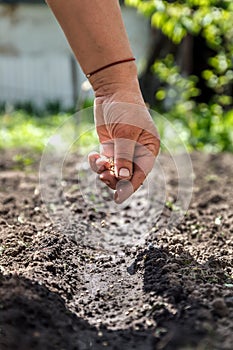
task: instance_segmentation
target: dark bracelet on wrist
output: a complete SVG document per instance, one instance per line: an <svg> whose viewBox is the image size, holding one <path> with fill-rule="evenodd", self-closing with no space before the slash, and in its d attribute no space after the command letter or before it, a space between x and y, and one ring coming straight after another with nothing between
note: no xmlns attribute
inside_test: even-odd
<svg viewBox="0 0 233 350"><path fill-rule="evenodd" d="M121 60L108 64L93 71L87 74L86 75L87 78L89 78L93 75L103 70L112 66L128 62L137 60L133 57L132 57L130 58L129 58Z"/></svg>

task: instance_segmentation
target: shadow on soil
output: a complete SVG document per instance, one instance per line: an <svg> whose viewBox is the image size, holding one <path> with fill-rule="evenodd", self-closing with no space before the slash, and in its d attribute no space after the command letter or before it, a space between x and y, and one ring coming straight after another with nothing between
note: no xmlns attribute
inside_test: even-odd
<svg viewBox="0 0 233 350"><path fill-rule="evenodd" d="M146 316L155 320L156 324L155 328L142 329L138 330L128 329L116 331L108 330L103 326L98 329L68 310L63 299L43 285L20 276L6 276L0 275L0 350L91 350L114 349L129 350L134 349L141 350L164 349L168 350L185 349L211 349L211 344L205 338L212 333L214 318L212 314L199 298L190 297L190 288L195 288L195 282L199 285L203 282L207 283L213 274L214 269L214 275L223 276L222 268L213 265L210 261L203 266L198 265L186 252L185 258L181 253L180 259L169 256L167 251L155 248L145 251L138 256L132 266L127 269L130 274L137 273L141 268L144 273L144 292L150 296L151 310ZM202 320L202 327L198 328L198 321ZM203 319L206 323L203 329ZM157 301L152 301L154 296ZM162 300L157 300L160 295Z"/></svg>
<svg viewBox="0 0 233 350"><path fill-rule="evenodd" d="M23 277L9 276L3 276L0 283L1 294L0 333L0 350L7 350L88 350L92 349L96 350L103 349L140 349L151 348L152 340L152 335L145 332L139 332L131 330L124 330L117 332L110 331L105 328L98 329L77 316L68 310L63 299L58 295L49 291L46 287Z"/></svg>
<svg viewBox="0 0 233 350"><path fill-rule="evenodd" d="M229 281L222 268L215 259L210 259L204 264L198 264L188 252L181 252L179 257L175 257L165 249L158 249L153 247L140 253L128 271L132 274L142 269L144 274L144 292L150 295L150 301L152 308L148 315L156 321L158 339L152 348L159 350L163 349L170 350L185 350L189 349L201 350L214 349L214 343L216 340L216 335L214 338L214 324L217 316L211 307L211 300L213 297L210 292L213 285L218 283L222 284ZM203 289L206 289L206 299L203 301Z"/></svg>

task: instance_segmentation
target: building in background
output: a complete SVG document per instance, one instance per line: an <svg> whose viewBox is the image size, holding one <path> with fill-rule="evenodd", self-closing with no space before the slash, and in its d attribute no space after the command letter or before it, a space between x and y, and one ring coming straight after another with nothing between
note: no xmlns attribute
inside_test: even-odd
<svg viewBox="0 0 233 350"><path fill-rule="evenodd" d="M73 107L76 103L78 98L83 98L82 85L85 80L85 77L73 56L63 33L50 10L44 2L40 0L8 0L0 1L0 104L7 104L27 103L29 102L38 107L44 108L47 103L58 102L65 108ZM148 50L150 39L150 27L147 21L133 10L123 6L122 9L124 19L133 50L140 68Z"/></svg>

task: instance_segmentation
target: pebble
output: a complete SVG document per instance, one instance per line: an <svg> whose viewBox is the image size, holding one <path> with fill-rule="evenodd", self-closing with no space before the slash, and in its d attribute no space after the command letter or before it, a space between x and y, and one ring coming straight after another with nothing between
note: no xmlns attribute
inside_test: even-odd
<svg viewBox="0 0 233 350"><path fill-rule="evenodd" d="M148 319L146 319L146 324L149 328L150 327L154 325L154 322Z"/></svg>
<svg viewBox="0 0 233 350"><path fill-rule="evenodd" d="M153 244L151 242L149 245L148 243L148 248L149 250L153 250L155 248Z"/></svg>
<svg viewBox="0 0 233 350"><path fill-rule="evenodd" d="M212 316L210 311L206 309L201 309L196 313L198 314L198 318L202 320L206 320L210 321L212 320Z"/></svg>
<svg viewBox="0 0 233 350"><path fill-rule="evenodd" d="M226 298L226 302L227 306L232 307L233 305L233 296L228 297Z"/></svg>
<svg viewBox="0 0 233 350"><path fill-rule="evenodd" d="M213 308L215 313L219 316L222 317L227 316L229 312L229 310L223 298L217 298L213 300L212 305Z"/></svg>

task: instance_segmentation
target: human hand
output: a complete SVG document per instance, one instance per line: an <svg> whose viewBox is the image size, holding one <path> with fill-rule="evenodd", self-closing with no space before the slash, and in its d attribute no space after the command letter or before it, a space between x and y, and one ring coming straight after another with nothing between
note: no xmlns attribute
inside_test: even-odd
<svg viewBox="0 0 233 350"><path fill-rule="evenodd" d="M90 153L89 160L92 170L99 174L99 179L115 191L114 200L119 204L126 200L130 195L138 189L152 169L157 155L159 151L159 136L153 121L141 97L134 94L123 92L117 92L110 96L98 98L96 98L94 109L96 127L101 147L100 153Z"/></svg>

